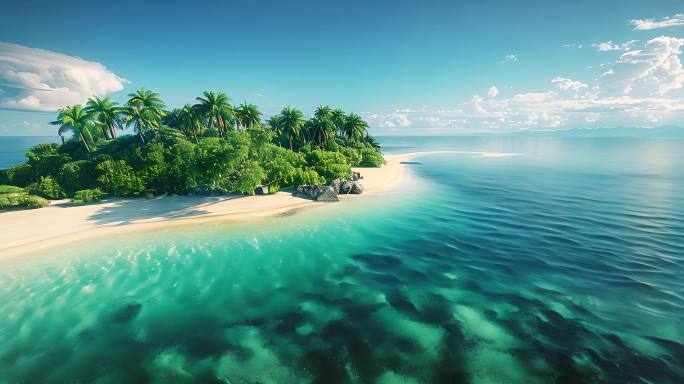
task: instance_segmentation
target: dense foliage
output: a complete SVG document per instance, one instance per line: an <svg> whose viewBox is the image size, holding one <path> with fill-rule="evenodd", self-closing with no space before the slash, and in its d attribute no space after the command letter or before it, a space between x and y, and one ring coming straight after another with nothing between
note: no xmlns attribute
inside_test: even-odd
<svg viewBox="0 0 684 384"><path fill-rule="evenodd" d="M164 101L156 93L142 89L130 95L130 100L121 107L109 98L91 98L85 106L76 105L63 109L52 123L59 126L58 133L62 138L62 144L39 144L26 153L27 162L0 172L0 183L24 187L23 196L35 195L50 199L72 197L81 202L97 201L107 194L118 196L134 196L142 193L203 194L241 193L252 194L257 186L268 186L270 193L286 187L304 184L320 184L338 178L349 178L353 166L376 167L384 163L379 146L366 130L369 125L358 116L324 106L318 108L310 119L305 120L301 111L288 107L262 124L262 113L252 104L231 105L229 97L222 93L204 92L196 104L165 111ZM117 136L116 131L128 127L136 134Z"/></svg>
<svg viewBox="0 0 684 384"><path fill-rule="evenodd" d="M49 201L41 197L28 194L23 188L7 185L0 185L0 209L23 207L26 208L41 208L49 205Z"/></svg>
<svg viewBox="0 0 684 384"><path fill-rule="evenodd" d="M75 204L85 204L100 201L107 195L99 189L95 188L96 189L88 189L76 191L73 198L72 203Z"/></svg>

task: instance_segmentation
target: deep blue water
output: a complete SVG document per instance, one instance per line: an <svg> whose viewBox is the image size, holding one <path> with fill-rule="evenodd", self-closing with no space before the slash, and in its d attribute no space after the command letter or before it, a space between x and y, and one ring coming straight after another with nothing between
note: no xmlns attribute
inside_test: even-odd
<svg viewBox="0 0 684 384"><path fill-rule="evenodd" d="M556 138L456 137L452 138L380 138L388 153L443 149L517 153L508 157L484 157L472 154L441 154L415 158L406 183L393 191L259 222L255 225L204 224L89 241L29 257L0 261L0 371L5 382L189 382L274 383L291 382L344 383L684 383L684 139L568 139Z"/></svg>
<svg viewBox="0 0 684 384"><path fill-rule="evenodd" d="M59 138L54 136L49 136L45 137L41 136L0 136L0 169L4 169L27 161L24 155L27 150L37 144L51 142L59 142Z"/></svg>

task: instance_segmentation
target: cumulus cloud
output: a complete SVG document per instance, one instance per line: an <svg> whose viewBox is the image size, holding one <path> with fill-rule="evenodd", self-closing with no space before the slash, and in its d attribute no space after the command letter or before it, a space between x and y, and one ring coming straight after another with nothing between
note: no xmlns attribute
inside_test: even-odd
<svg viewBox="0 0 684 384"><path fill-rule="evenodd" d="M634 30L650 30L684 25L684 14L675 14L675 15L663 18L659 20L653 19L641 19L631 20L630 23L634 28Z"/></svg>
<svg viewBox="0 0 684 384"><path fill-rule="evenodd" d="M673 37L659 36L642 43L637 43L611 62L597 66L595 80L581 80L558 76L550 79L550 89L527 92L519 92L507 98L502 98L494 86L484 90L489 97L485 98L477 94L447 110L409 109L378 114L368 120L374 128L390 127L399 130L398 120L410 121L412 132L419 130L427 132L488 132L522 130L536 130L604 126L651 126L667 124L680 124L684 119L684 70L680 58L684 39Z"/></svg>
<svg viewBox="0 0 684 384"><path fill-rule="evenodd" d="M562 90L568 90L577 91L583 88L587 88L588 85L580 81L573 80L566 78L560 77L556 77L551 80L551 82L559 87Z"/></svg>
<svg viewBox="0 0 684 384"><path fill-rule="evenodd" d="M610 41L592 44L592 47L596 48L599 52L618 51L626 51L630 49L640 41L637 40L630 40L621 44Z"/></svg>
<svg viewBox="0 0 684 384"><path fill-rule="evenodd" d="M15 44L0 42L0 109L28 110L33 111L54 111L69 105L83 103L90 97L94 95L99 96L122 90L126 80L114 74L102 64L46 50L27 47Z"/></svg>
<svg viewBox="0 0 684 384"><path fill-rule="evenodd" d="M615 64L601 77L605 80L601 83L602 94L621 94L664 95L674 90L684 87L684 71L680 58L681 50L684 43L684 39L664 36L659 36L646 42L642 49L634 49L623 53Z"/></svg>
<svg viewBox="0 0 684 384"><path fill-rule="evenodd" d="M499 95L499 91L497 87L495 86L491 86L488 91L488 94L489 98L495 98Z"/></svg>

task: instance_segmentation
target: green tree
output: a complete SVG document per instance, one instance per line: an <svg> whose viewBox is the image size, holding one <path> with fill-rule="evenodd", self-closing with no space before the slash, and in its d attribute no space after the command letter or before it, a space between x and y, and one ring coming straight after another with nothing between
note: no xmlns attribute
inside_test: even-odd
<svg viewBox="0 0 684 384"><path fill-rule="evenodd" d="M116 129L123 129L122 109L118 107L116 102L109 97L102 99L98 97L91 97L86 104L86 110L93 115L95 122L103 131L104 136L108 140L116 137Z"/></svg>
<svg viewBox="0 0 684 384"><path fill-rule="evenodd" d="M157 93L142 88L134 93L129 94L129 99L124 110L126 126L133 127L134 131L139 135L141 141L146 142L147 134L151 132L153 137L156 130L160 127L161 119L165 116L164 107L164 102Z"/></svg>
<svg viewBox="0 0 684 384"><path fill-rule="evenodd" d="M142 180L134 171L132 167L123 160L106 160L97 165L97 170L100 174L98 181L104 191L120 196L125 196L139 194L144 188L144 184Z"/></svg>
<svg viewBox="0 0 684 384"><path fill-rule="evenodd" d="M344 127L346 116L343 110L339 108L331 110L330 116L331 120L334 124L336 133L343 137L344 134Z"/></svg>
<svg viewBox="0 0 684 384"><path fill-rule="evenodd" d="M362 139L367 133L368 124L358 115L351 113L346 118L344 126L344 132L345 136L350 143Z"/></svg>
<svg viewBox="0 0 684 384"><path fill-rule="evenodd" d="M315 117L307 122L306 127L307 136L311 144L318 147L323 148L330 137L334 135L335 131L335 127L329 115L326 115L321 117Z"/></svg>
<svg viewBox="0 0 684 384"><path fill-rule="evenodd" d="M81 142L88 152L90 152L90 146L88 145L88 141L93 142L93 136L92 131L94 126L93 119L93 115L81 106L77 104L71 107L68 107L61 109L56 120L49 123L53 125L59 125L58 133L64 142L63 134L67 132L72 132L73 136Z"/></svg>
<svg viewBox="0 0 684 384"><path fill-rule="evenodd" d="M210 125L218 129L220 136L223 136L231 126L234 116L234 108L230 103L230 99L225 93L221 92L205 91L203 93L203 97L196 97L197 102L196 107L199 112L209 120Z"/></svg>
<svg viewBox="0 0 684 384"><path fill-rule="evenodd" d="M262 114L256 105L244 102L238 106L235 110L235 117L239 124L243 127L248 128L260 123Z"/></svg>
<svg viewBox="0 0 684 384"><path fill-rule="evenodd" d="M281 112L279 118L279 124L283 134L289 142L289 148L293 150L293 140L299 139L301 129L304 123L303 114L300 110L287 106Z"/></svg>
<svg viewBox="0 0 684 384"><path fill-rule="evenodd" d="M329 118L331 115L332 111L331 107L327 106L318 106L314 112L314 117L322 119L323 118Z"/></svg>

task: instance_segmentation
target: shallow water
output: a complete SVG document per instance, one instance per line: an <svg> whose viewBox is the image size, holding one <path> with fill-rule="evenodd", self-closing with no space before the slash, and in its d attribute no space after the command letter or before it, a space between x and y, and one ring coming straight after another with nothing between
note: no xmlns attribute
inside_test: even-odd
<svg viewBox="0 0 684 384"><path fill-rule="evenodd" d="M684 382L684 142L678 139L618 139L384 138L389 153L433 149L517 152L515 157L485 158L472 155L434 155L415 159L408 181L396 191L245 226L206 224L91 241L30 257L0 262L0 368L0 382L164 382L287 383L291 382L468 383L530 383L633 382L678 383Z"/></svg>

